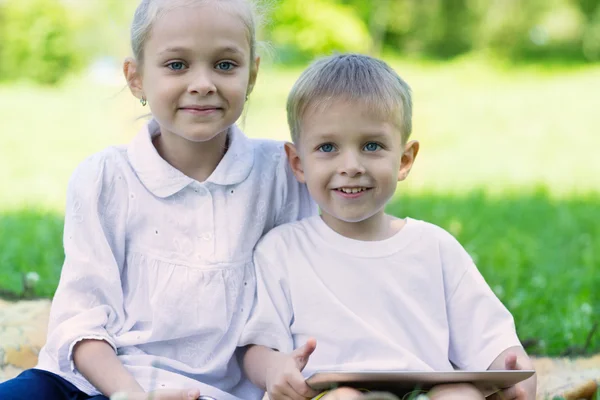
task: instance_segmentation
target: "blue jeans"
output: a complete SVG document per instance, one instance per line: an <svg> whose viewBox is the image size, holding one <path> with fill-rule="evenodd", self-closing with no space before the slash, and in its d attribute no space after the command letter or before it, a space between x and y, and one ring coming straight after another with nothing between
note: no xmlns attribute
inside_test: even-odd
<svg viewBox="0 0 600 400"><path fill-rule="evenodd" d="M35 369L30 369L23 372L15 378L4 382L0 384L0 399L3 400L101 400L109 400L106 396L100 395L94 396L90 396L78 389L68 381L55 374L43 370Z"/></svg>

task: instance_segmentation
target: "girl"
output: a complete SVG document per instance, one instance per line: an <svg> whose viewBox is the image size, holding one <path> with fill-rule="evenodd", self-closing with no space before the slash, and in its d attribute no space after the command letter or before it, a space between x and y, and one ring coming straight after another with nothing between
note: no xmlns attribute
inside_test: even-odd
<svg viewBox="0 0 600 400"><path fill-rule="evenodd" d="M251 262L253 246L266 231L277 225L317 213L306 191L289 171L281 143L248 139L235 125L255 84L259 65L255 37L255 15L250 0L142 0L134 15L131 38L134 57L124 62L124 73L132 93L151 109L153 118L128 146L108 148L84 161L75 171L68 188L64 235L65 260L60 281L53 301L47 343L40 353L38 366L1 385L0 399L103 399L118 392L126 392L128 399L184 399L207 395L223 400L260 398L263 393L243 378L234 350L254 297L255 277Z"/></svg>

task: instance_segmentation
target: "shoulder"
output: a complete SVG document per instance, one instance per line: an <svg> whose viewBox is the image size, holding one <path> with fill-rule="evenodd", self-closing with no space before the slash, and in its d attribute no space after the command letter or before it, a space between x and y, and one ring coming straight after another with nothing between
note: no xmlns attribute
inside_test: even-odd
<svg viewBox="0 0 600 400"><path fill-rule="evenodd" d="M254 150L255 164L257 166L263 171L268 171L275 174L278 176L282 175L284 176L291 175L291 170L288 164L284 146L286 142L266 139L250 139Z"/></svg>
<svg viewBox="0 0 600 400"><path fill-rule="evenodd" d="M126 150L124 147L112 146L91 155L78 164L70 178L69 185L70 190L80 187L87 187L100 185L119 178L125 179L122 175L123 170L127 168Z"/></svg>
<svg viewBox="0 0 600 400"><path fill-rule="evenodd" d="M444 257L450 257L459 253L464 253L465 251L463 247L457 239L457 238L445 229L435 224L421 220L411 219L411 222L419 228L413 231L418 232L420 241L427 244L428 246L432 246L438 248L441 256Z"/></svg>
<svg viewBox="0 0 600 400"><path fill-rule="evenodd" d="M317 216L313 216L296 221L283 224L275 227L266 233L259 241L256 247L256 252L271 254L278 254L278 258L283 253L292 251L305 241L311 237L312 225L314 218L320 218Z"/></svg>

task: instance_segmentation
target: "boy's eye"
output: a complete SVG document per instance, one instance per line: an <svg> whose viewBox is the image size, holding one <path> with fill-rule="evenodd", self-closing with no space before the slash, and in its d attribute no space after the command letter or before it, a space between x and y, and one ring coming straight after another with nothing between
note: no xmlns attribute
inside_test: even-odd
<svg viewBox="0 0 600 400"><path fill-rule="evenodd" d="M182 62L176 61L178 62L172 62L168 64L167 65L168 68L172 70L177 71L184 69L185 67L184 63Z"/></svg>
<svg viewBox="0 0 600 400"><path fill-rule="evenodd" d="M382 147L377 143L373 142L369 142L364 146L364 150L368 151L369 152L373 152L378 150Z"/></svg>
<svg viewBox="0 0 600 400"><path fill-rule="evenodd" d="M222 61L224 62L219 62L216 66L217 69L225 71L228 71L234 68L235 66L232 62L226 61Z"/></svg>
<svg viewBox="0 0 600 400"><path fill-rule="evenodd" d="M325 152L328 153L334 151L334 147L333 144L327 143L322 145L317 149L321 152Z"/></svg>

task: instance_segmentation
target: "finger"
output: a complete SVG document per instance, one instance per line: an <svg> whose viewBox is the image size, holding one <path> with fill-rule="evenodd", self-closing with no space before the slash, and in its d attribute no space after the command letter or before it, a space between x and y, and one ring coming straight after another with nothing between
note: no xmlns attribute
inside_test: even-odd
<svg viewBox="0 0 600 400"><path fill-rule="evenodd" d="M199 389L189 389L191 390L186 390L182 391L182 394L186 397L181 397L185 400L196 400L200 397L200 393L201 394Z"/></svg>
<svg viewBox="0 0 600 400"><path fill-rule="evenodd" d="M307 385L305 379L298 370L295 374L288 379L288 383L290 387L295 393L300 395L304 398L311 398L317 396L320 392L314 390Z"/></svg>
<svg viewBox="0 0 600 400"><path fill-rule="evenodd" d="M518 359L516 354L511 352L512 353L508 353L505 359L505 366L506 370L516 370L521 369L519 365L518 364L517 359Z"/></svg>
<svg viewBox="0 0 600 400"><path fill-rule="evenodd" d="M316 347L316 340L313 338L309 338L305 344L292 352L292 358L294 359L299 370L302 371L306 365L311 354L315 351Z"/></svg>
<svg viewBox="0 0 600 400"><path fill-rule="evenodd" d="M285 385L278 387L278 390L269 396L271 400L306 400L306 398L299 394L295 392L289 383Z"/></svg>
<svg viewBox="0 0 600 400"><path fill-rule="evenodd" d="M498 392L487 398L489 400L515 400L519 399L519 395L520 393L519 389L515 386L506 389L504 389Z"/></svg>

